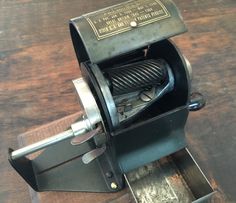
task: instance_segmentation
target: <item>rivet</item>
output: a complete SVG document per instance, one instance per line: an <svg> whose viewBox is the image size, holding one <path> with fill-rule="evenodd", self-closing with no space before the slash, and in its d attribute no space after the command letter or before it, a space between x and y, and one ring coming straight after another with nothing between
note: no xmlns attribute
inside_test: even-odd
<svg viewBox="0 0 236 203"><path fill-rule="evenodd" d="M117 189L118 187L118 185L114 182L111 183L111 188L113 189Z"/></svg>
<svg viewBox="0 0 236 203"><path fill-rule="evenodd" d="M112 178L113 177L113 173L111 171L107 171L109 172L106 172L106 177L108 178Z"/></svg>

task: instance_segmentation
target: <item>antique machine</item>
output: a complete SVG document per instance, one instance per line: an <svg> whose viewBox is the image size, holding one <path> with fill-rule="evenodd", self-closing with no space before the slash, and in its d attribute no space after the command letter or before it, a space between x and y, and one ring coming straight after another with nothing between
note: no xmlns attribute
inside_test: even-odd
<svg viewBox="0 0 236 203"><path fill-rule="evenodd" d="M191 93L191 67L188 61L169 38L185 32L186 28L181 16L174 3L170 0L132 0L72 19L69 26L74 47L80 66L82 77L73 81L83 110L83 116L66 131L36 143L17 150L9 149L9 161L16 170L35 191L75 191L98 192L115 192L121 190L127 183L131 190L136 202L180 202L205 201L213 191L209 183L186 148L185 134L184 129L189 112L201 109L205 103L200 93ZM171 182L171 177L179 177L186 189L178 184ZM44 149L36 158L30 159L25 156ZM151 195L146 188L155 193Z"/></svg>

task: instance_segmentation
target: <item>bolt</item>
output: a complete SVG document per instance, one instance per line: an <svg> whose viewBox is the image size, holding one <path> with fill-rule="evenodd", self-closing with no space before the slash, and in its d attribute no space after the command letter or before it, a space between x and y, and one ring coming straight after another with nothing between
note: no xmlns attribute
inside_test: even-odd
<svg viewBox="0 0 236 203"><path fill-rule="evenodd" d="M111 184L111 188L115 190L115 189L119 188L118 187L117 183L113 182Z"/></svg>
<svg viewBox="0 0 236 203"><path fill-rule="evenodd" d="M117 112L121 114L122 116L124 113L124 106L118 106L117 108Z"/></svg>
<svg viewBox="0 0 236 203"><path fill-rule="evenodd" d="M138 26L137 22L135 21L131 21L130 24L130 26L134 28Z"/></svg>

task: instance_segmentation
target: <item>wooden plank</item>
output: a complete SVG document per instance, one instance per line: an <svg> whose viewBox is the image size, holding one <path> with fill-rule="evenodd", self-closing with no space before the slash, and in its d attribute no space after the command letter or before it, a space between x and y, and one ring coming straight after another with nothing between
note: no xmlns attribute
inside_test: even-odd
<svg viewBox="0 0 236 203"><path fill-rule="evenodd" d="M31 202L25 184L9 165L7 159L7 146L17 148L17 135L46 123L76 112L80 110L71 80L77 78L80 74L70 38L68 28L68 19L82 14L91 11L123 1L121 0L104 0L94 1L72 0L68 1L56 0L14 0L0 2L0 117L1 121L0 128L0 158L1 162L0 171L1 175L0 186L0 202ZM234 130L236 119L235 83L236 79L236 71L235 67L236 61L236 16L236 0L217 1L213 0L174 0L182 13L188 28L189 32L173 39L192 63L194 72L193 89L201 91L207 97L207 105L204 110L191 114L187 127L189 147L202 168L209 178L214 187L218 189L220 194L216 202L236 202L235 174L236 168L236 153L235 149L236 143Z"/></svg>

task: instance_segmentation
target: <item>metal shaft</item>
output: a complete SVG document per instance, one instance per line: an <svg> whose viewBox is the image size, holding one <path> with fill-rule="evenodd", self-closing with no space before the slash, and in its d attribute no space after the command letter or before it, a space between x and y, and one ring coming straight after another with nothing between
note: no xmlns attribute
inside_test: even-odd
<svg viewBox="0 0 236 203"><path fill-rule="evenodd" d="M89 130L88 127L89 126L85 123L88 121L84 120L81 120L76 123L72 125L74 125L72 129L68 130L51 137L45 139L35 143L22 148L14 151L11 154L11 158L14 160L19 158L33 153L43 149L45 148L56 144L67 139L72 138L72 137L81 135L85 133ZM74 126L76 126L76 130L75 128Z"/></svg>

